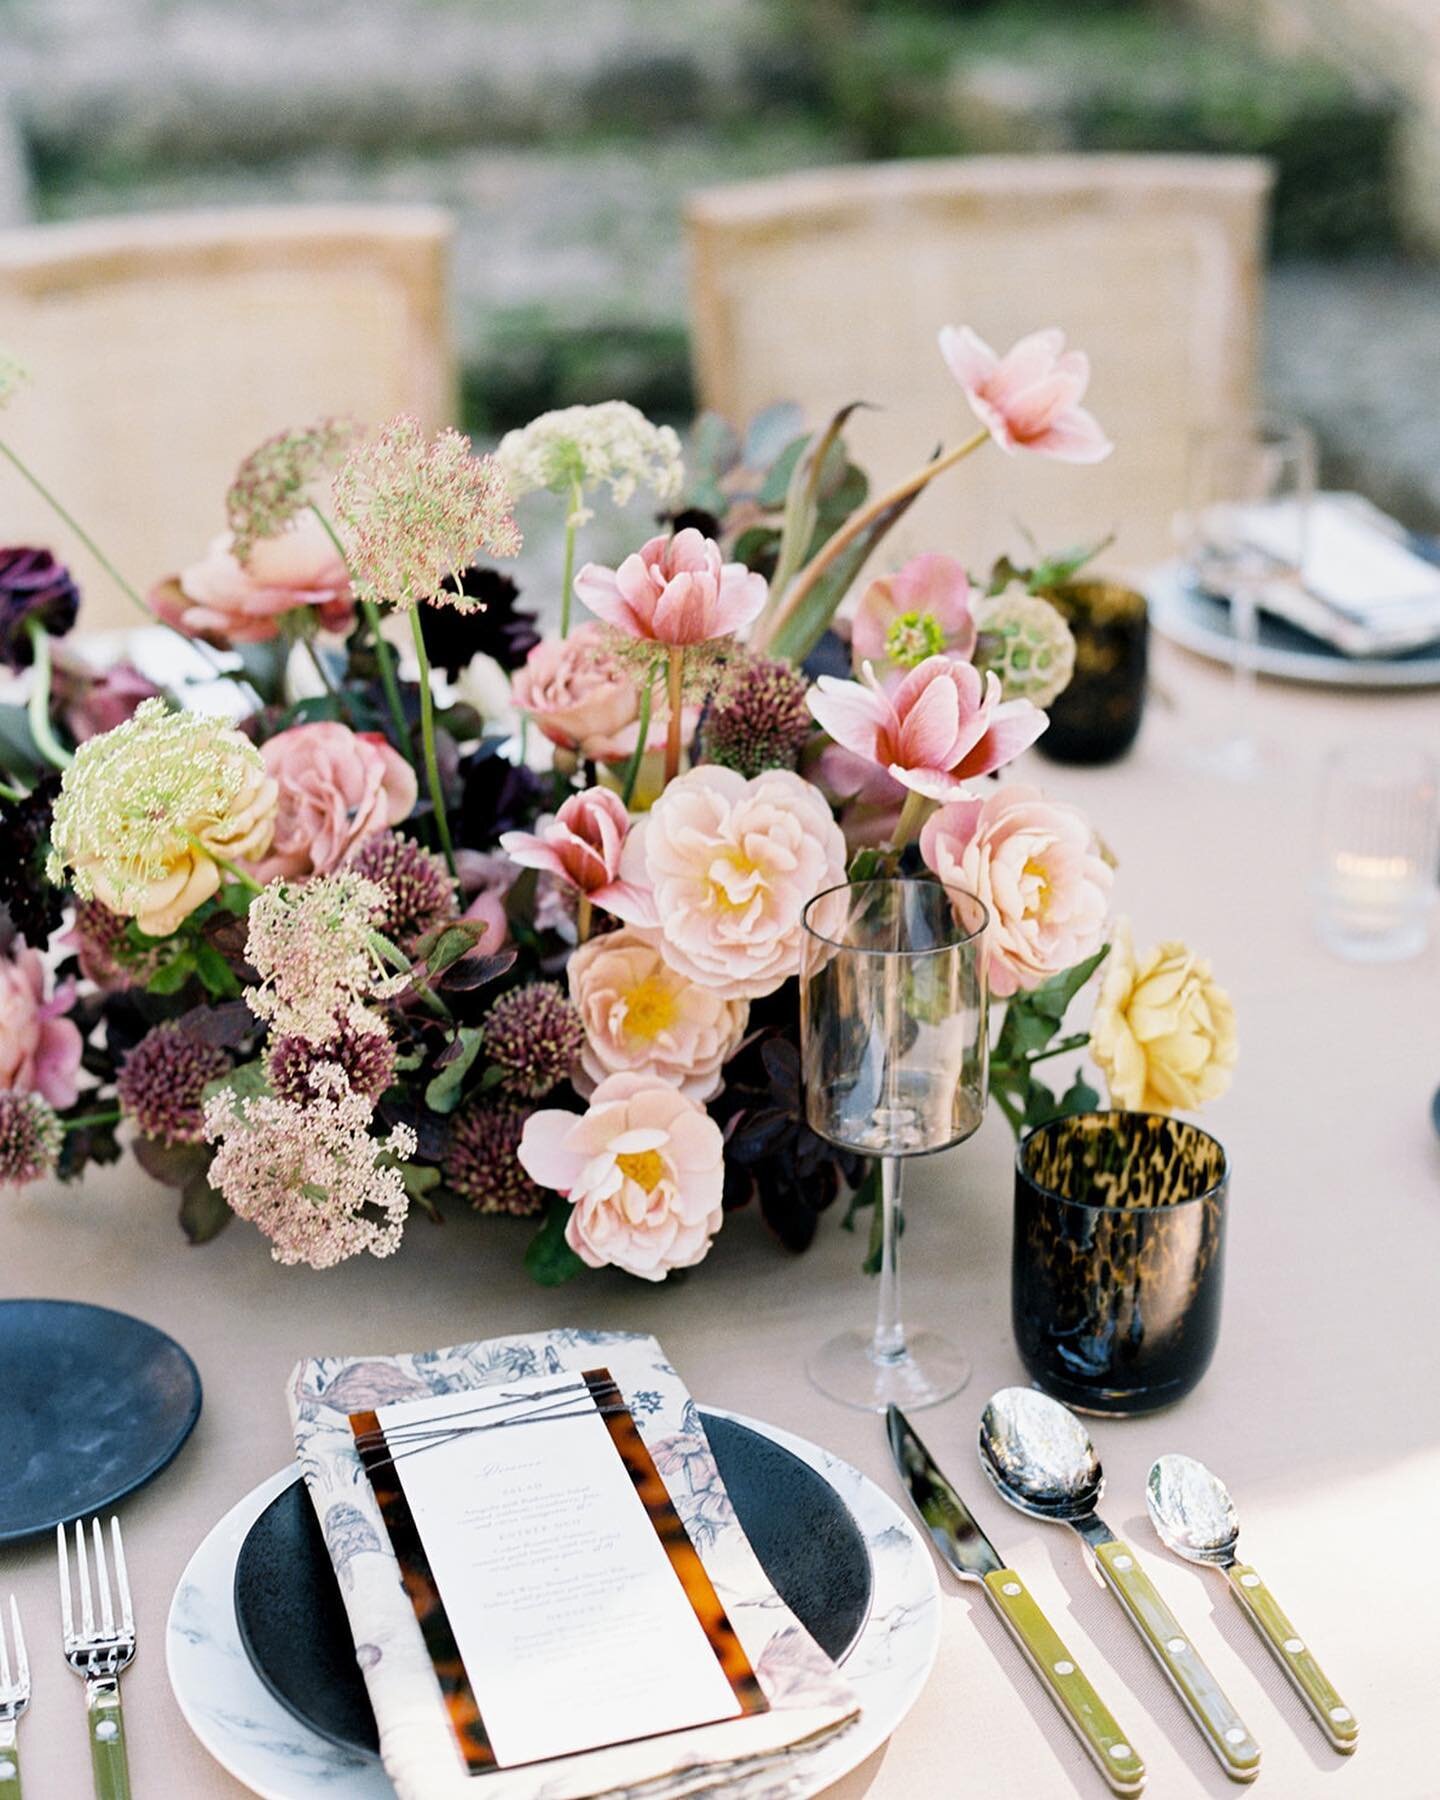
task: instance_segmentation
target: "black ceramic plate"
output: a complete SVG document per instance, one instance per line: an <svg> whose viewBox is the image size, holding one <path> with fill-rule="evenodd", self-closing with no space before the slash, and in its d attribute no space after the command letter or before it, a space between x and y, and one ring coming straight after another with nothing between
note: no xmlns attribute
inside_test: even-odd
<svg viewBox="0 0 1440 1800"><path fill-rule="evenodd" d="M260 1680L282 1706L328 1741L372 1755L379 1754L377 1733L334 1572L302 1480L296 1479L256 1520L240 1549L235 1576L235 1605L241 1641ZM783 1447L736 1422L705 1413L704 1420L717 1463L739 1518L774 1588L826 1652L838 1661L850 1650L867 1618L871 1595L871 1567L863 1535L847 1507L823 1477Z"/></svg>
<svg viewBox="0 0 1440 1800"><path fill-rule="evenodd" d="M19 1299L0 1301L0 1544L25 1538L109 1506L153 1477L176 1456L201 1411L201 1382L193 1361L175 1341L146 1323L116 1311L74 1302Z"/></svg>

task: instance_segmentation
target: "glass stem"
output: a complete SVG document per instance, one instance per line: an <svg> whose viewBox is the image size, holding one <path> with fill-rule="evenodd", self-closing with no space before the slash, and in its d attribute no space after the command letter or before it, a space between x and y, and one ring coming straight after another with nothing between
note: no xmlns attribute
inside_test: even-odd
<svg viewBox="0 0 1440 1800"><path fill-rule="evenodd" d="M900 1306L899 1247L902 1222L903 1157L886 1156L881 1159L882 1249L876 1325L871 1354L876 1363L893 1364L905 1359L907 1352Z"/></svg>

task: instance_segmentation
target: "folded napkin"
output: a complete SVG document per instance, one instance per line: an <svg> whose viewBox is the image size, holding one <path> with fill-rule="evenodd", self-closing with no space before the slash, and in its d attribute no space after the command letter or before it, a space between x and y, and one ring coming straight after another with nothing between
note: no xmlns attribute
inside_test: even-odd
<svg viewBox="0 0 1440 1800"><path fill-rule="evenodd" d="M722 1793L737 1800L779 1800L809 1792L806 1757L854 1722L860 1709L846 1681L775 1593L738 1523L721 1481L694 1403L654 1338L633 1334L558 1330L423 1352L381 1357L321 1357L297 1365L289 1393L298 1459L337 1574L380 1735L382 1760L401 1800L574 1800L610 1794L657 1800ZM436 1675L349 1424L348 1415L399 1402L591 1368L608 1366L769 1703L768 1711L623 1745L470 1776L461 1760ZM597 1668L596 1681L624 1680L624 1670Z"/></svg>

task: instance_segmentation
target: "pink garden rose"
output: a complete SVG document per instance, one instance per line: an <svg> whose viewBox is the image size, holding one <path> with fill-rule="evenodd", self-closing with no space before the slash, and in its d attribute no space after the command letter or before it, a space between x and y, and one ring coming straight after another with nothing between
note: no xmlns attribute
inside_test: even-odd
<svg viewBox="0 0 1440 1800"><path fill-rule="evenodd" d="M575 579L574 592L604 622L630 636L679 648L734 634L752 623L766 604L766 580L739 563L724 564L719 546L692 527L670 536L656 536L614 570L588 563Z"/></svg>
<svg viewBox="0 0 1440 1800"><path fill-rule="evenodd" d="M83 1049L81 1032L65 1015L74 1001L73 983L63 983L47 1000L45 963L37 949L21 947L0 958L0 1091L37 1094L59 1110L73 1105L78 1097L77 1077Z"/></svg>
<svg viewBox="0 0 1440 1800"><path fill-rule="evenodd" d="M574 1206L565 1231L568 1244L590 1267L615 1265L646 1280L659 1281L672 1269L692 1266L702 1261L723 1221L723 1138L719 1127L697 1103L655 1076L620 1072L599 1084L584 1115L558 1109L538 1110L525 1122L517 1158L537 1184L563 1193Z"/></svg>
<svg viewBox="0 0 1440 1800"><path fill-rule="evenodd" d="M667 962L649 934L626 928L589 939L572 954L567 969L570 996L581 1015L586 1038L572 1082L584 1094L614 1073L632 1071L655 1076L700 1103L712 1098L722 1086L722 1068L744 1035L750 1009L746 1001L725 998L683 976Z"/></svg>
<svg viewBox="0 0 1440 1800"><path fill-rule="evenodd" d="M605 647L604 633L598 625L588 624L576 627L566 639L547 638L533 648L512 682L515 705L533 718L540 731L556 745L594 759L609 753L619 733L637 724L640 698L637 685Z"/></svg>
<svg viewBox="0 0 1440 1800"><path fill-rule="evenodd" d="M1065 350L1065 334L1057 328L1038 331L1018 341L1002 358L969 327L945 327L939 335L941 353L978 419L1005 452L1012 454L1022 450L1073 463L1095 463L1110 455L1113 446L1094 417L1079 404L1089 386L1090 364L1084 352Z"/></svg>
<svg viewBox="0 0 1440 1800"><path fill-rule="evenodd" d="M274 835L269 853L252 867L260 882L332 872L345 862L367 837L398 824L409 815L418 797L414 769L377 733L357 733L337 722L318 722L289 728L266 741L260 750L268 772L278 784L279 796Z"/></svg>
<svg viewBox="0 0 1440 1800"><path fill-rule="evenodd" d="M939 553L928 553L915 557L894 574L871 581L863 593L852 625L852 658L857 672L867 660L880 670L912 667L932 655L946 653L968 659L975 647L977 632L970 610L970 586L966 571L956 559Z"/></svg>
<svg viewBox="0 0 1440 1800"><path fill-rule="evenodd" d="M622 877L644 893L644 905L612 901L610 911L655 935L667 961L682 975L729 999L753 999L771 993L800 968L803 908L816 893L845 879L846 843L821 792L792 771L772 770L750 779L718 765L704 764L671 782L645 818L632 829L622 856Z"/></svg>
<svg viewBox="0 0 1440 1800"><path fill-rule="evenodd" d="M278 634L283 616L299 608L312 608L321 627L336 632L348 631L355 616L347 566L318 519L307 510L298 514L280 534L255 543L248 562L242 565L232 553L233 533L222 533L213 540L205 557L153 591L150 601L162 618L190 635L218 639L233 645L269 641Z"/></svg>
<svg viewBox="0 0 1440 1800"><path fill-rule="evenodd" d="M569 797L552 818L539 820L537 834L514 831L502 834L499 845L519 865L548 872L601 907L609 908L613 898L624 900L632 893L620 880L621 855L631 825L626 807L616 794L598 786Z"/></svg>
<svg viewBox="0 0 1440 1800"><path fill-rule="evenodd" d="M937 655L920 663L888 694L867 664L860 683L821 675L808 698L813 715L839 746L882 768L905 787L935 800L960 797L967 782L1009 763L1041 735L1049 721L1029 700L1002 701L999 679L992 673L982 677L970 663Z"/></svg>
<svg viewBox="0 0 1440 1800"><path fill-rule="evenodd" d="M1113 872L1098 853L1091 827L1076 808L1047 801L1037 789L1017 784L1000 788L983 800L965 799L949 803L927 821L920 835L922 859L941 881L977 894L991 912L986 940L990 992L1001 998L1032 989L1095 953L1103 941Z"/></svg>

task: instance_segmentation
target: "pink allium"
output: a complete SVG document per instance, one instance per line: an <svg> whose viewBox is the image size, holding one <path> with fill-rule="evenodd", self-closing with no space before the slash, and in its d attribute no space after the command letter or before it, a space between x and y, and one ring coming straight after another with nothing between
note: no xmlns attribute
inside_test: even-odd
<svg viewBox="0 0 1440 1800"><path fill-rule="evenodd" d="M348 867L383 891L384 900L376 922L377 929L398 946L410 950L427 931L456 917L458 908L456 885L442 857L394 831L382 831L369 836L350 857Z"/></svg>
<svg viewBox="0 0 1440 1800"><path fill-rule="evenodd" d="M514 675L512 687L516 707L530 716L545 736L558 746L597 760L620 754L617 739L630 726L633 747L641 698L637 685L606 647L603 630L595 623L578 626L566 639L545 639L531 650L524 666Z"/></svg>
<svg viewBox="0 0 1440 1800"><path fill-rule="evenodd" d="M649 934L624 928L588 940L574 951L566 968L570 994L584 1024L584 1039L572 1080L579 1092L589 1093L610 1075L630 1070L665 1081L699 1103L711 1099L722 1086L722 1068L738 1046L748 1024L748 1001L727 998L681 974L667 962Z"/></svg>
<svg viewBox="0 0 1440 1800"><path fill-rule="evenodd" d="M670 536L655 536L614 570L588 563L575 578L574 592L599 619L629 636L678 648L736 634L754 621L766 603L766 580L739 563L724 564L719 546L692 527Z"/></svg>
<svg viewBox="0 0 1440 1800"><path fill-rule="evenodd" d="M966 782L1009 763L1041 735L1049 721L1028 699L1002 702L1000 683L993 674L984 678L968 663L940 655L923 660L888 694L867 664L860 683L821 675L809 697L812 713L837 744L885 770L905 787L935 800L959 798Z"/></svg>
<svg viewBox="0 0 1440 1800"><path fill-rule="evenodd" d="M255 543L243 565L235 555L233 534L226 532L213 539L205 557L150 593L151 604L163 619L191 636L214 638L230 644L258 643L276 638L286 615L308 607L325 630L347 632L355 619L350 580L344 561L318 519L309 511L298 513L278 535Z"/></svg>
<svg viewBox="0 0 1440 1800"><path fill-rule="evenodd" d="M944 653L968 659L976 645L976 627L970 611L970 585L965 569L956 559L939 553L928 553L915 557L897 572L871 581L862 595L852 626L852 656L857 672L867 660L880 670L912 668L931 656Z"/></svg>
<svg viewBox="0 0 1440 1800"><path fill-rule="evenodd" d="M372 1103L350 1090L339 1067L329 1064L316 1072L324 1093L300 1106L272 1096L239 1100L227 1089L208 1101L205 1112L206 1136L218 1144L208 1177L237 1215L251 1221L272 1240L274 1260L283 1264L304 1263L321 1270L364 1251L381 1258L397 1250L410 1204L398 1164L413 1154L417 1144L413 1130L399 1125L384 1138L371 1136Z"/></svg>
<svg viewBox="0 0 1440 1800"><path fill-rule="evenodd" d="M826 801L815 787L790 770L771 770L749 780L723 767L705 764L672 781L626 842L620 870L625 881L644 895L643 905L613 898L609 909L633 924L653 932L667 961L682 975L729 999L753 999L771 993L799 969L804 906L816 893L845 879L846 844Z"/></svg>
<svg viewBox="0 0 1440 1800"><path fill-rule="evenodd" d="M612 909L611 901L628 902L632 909L639 899L632 888L620 879L622 851L631 825L623 802L611 790L595 787L567 799L553 818L539 820L537 833L507 832L500 837L501 848L523 867L546 871L603 908Z"/></svg>
<svg viewBox="0 0 1440 1800"><path fill-rule="evenodd" d="M63 1128L51 1107L39 1095L0 1092L0 1187L20 1187L54 1172L63 1143Z"/></svg>
<svg viewBox="0 0 1440 1800"><path fill-rule="evenodd" d="M226 1051L194 1037L173 1022L154 1026L126 1056L116 1080L117 1094L122 1112L148 1137L170 1144L202 1142L204 1137L203 1092L206 1085L224 1075L232 1065Z"/></svg>
<svg viewBox="0 0 1440 1800"><path fill-rule="evenodd" d="M105 733L129 719L144 700L159 697L162 690L131 665L120 662L93 676L86 675L73 677L73 697L67 698L63 710L65 723L75 742L80 743Z"/></svg>
<svg viewBox="0 0 1440 1800"><path fill-rule="evenodd" d="M401 414L349 454L334 481L335 507L346 531L348 558L356 589L361 598L406 609L420 602L470 606L460 579L481 553L513 557L522 546L505 477L493 456L476 456L468 438L451 427L429 438L416 418Z"/></svg>
<svg viewBox="0 0 1440 1800"><path fill-rule="evenodd" d="M927 821L920 836L921 853L927 866L945 883L976 893L990 911L990 923L985 937L990 993L1003 997L1030 990L1095 953L1103 941L1113 872L1098 853L1091 827L1076 808L1048 801L1037 789L1018 785L1001 787L983 800L965 799L949 803Z"/></svg>
<svg viewBox="0 0 1440 1800"><path fill-rule="evenodd" d="M39 1094L54 1108L65 1109L76 1102L83 1043L79 1028L65 1016L75 1001L74 983L64 982L47 997L47 967L38 951L18 944L6 955L0 955L0 1091Z"/></svg>
<svg viewBox="0 0 1440 1800"><path fill-rule="evenodd" d="M555 1109L537 1112L525 1124L518 1155L521 1165L538 1184L565 1194L573 1208L565 1232L570 1247L591 1267L614 1265L647 1280L660 1281L670 1270L702 1262L723 1221L724 1145L720 1129L701 1107L666 1083L642 1074L623 1073L611 1076L596 1089L585 1115Z"/></svg>
<svg viewBox="0 0 1440 1800"><path fill-rule="evenodd" d="M357 733L339 722L318 722L292 727L267 740L260 749L267 771L278 784L279 798L270 852L252 868L262 885L278 877L293 879L332 871L351 858L367 837L405 820L417 802L417 782L413 768L379 733Z"/></svg>
<svg viewBox="0 0 1440 1800"><path fill-rule="evenodd" d="M945 327L939 337L941 353L977 417L1004 451L1011 454L1024 450L1072 463L1095 463L1110 455L1113 446L1094 417L1080 405L1090 378L1090 363L1083 352L1065 350L1065 334L1056 328L1038 331L1018 341L1002 358L969 327Z"/></svg>

